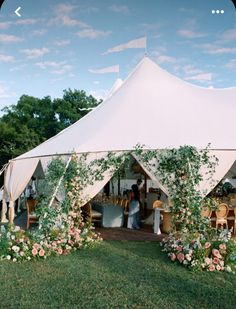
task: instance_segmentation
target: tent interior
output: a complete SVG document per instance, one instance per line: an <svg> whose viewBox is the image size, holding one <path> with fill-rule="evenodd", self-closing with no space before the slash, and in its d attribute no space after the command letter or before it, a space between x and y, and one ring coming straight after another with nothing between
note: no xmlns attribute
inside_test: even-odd
<svg viewBox="0 0 236 309"><path fill-rule="evenodd" d="M98 227L109 228L122 227L127 228L127 223L129 211L129 193L133 184L137 184L137 180L142 180L140 187L140 225L146 230L153 232L155 223L155 211L153 208L153 204L156 200L160 200L163 204L164 208L168 207L169 202L168 197L168 193L165 189L163 190L158 181L151 173L147 171L144 165L139 163L134 157L131 157L129 163L122 167L112 176L104 179L97 187L96 191L93 190L89 200L87 200L85 205L90 204L91 206L90 220ZM15 222L25 228L26 224L26 205L27 199L37 199L37 194L43 189L47 188L44 178L45 166L43 169L43 163L39 161L33 173L31 178L28 182L25 189L18 199L15 205ZM214 197L219 198L236 206L236 163L235 161L229 170L217 185L210 193ZM164 221L166 217L162 215L161 218L160 227L162 232L168 232L168 227ZM56 197L57 202L62 201L63 197L59 193ZM101 214L98 221L96 215ZM88 219L87 213L84 213L86 219ZM95 213L95 218L92 217ZM226 188L228 190L222 190ZM86 206L84 209L87 210Z"/></svg>

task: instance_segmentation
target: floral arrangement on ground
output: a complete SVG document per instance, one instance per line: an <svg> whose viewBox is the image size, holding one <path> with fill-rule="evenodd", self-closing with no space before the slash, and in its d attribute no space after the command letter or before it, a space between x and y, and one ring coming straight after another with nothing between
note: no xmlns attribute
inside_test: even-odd
<svg viewBox="0 0 236 309"><path fill-rule="evenodd" d="M231 237L231 231L223 230L220 232L212 229L208 234L200 233L178 233L172 234L162 240L163 251L166 252L171 261L180 264L193 270L219 271L236 272L236 240Z"/></svg>
<svg viewBox="0 0 236 309"><path fill-rule="evenodd" d="M19 261L37 259L43 259L53 255L66 255L73 251L93 245L101 240L100 236L93 231L93 227L91 223L85 223L83 219L81 206L84 202L81 198L81 193L84 187L92 182L95 174L91 173L90 167L85 164L86 160L86 156L82 156L79 160L74 154L67 165L59 158L53 159L49 166L44 182L47 188L45 194L45 187L39 199L37 210L39 221L39 228L31 231L25 231L14 225L1 226L0 233L0 259L3 260ZM64 197L62 204L56 201L51 203L54 198L52 194L56 190L62 190ZM57 186L60 182L60 188Z"/></svg>

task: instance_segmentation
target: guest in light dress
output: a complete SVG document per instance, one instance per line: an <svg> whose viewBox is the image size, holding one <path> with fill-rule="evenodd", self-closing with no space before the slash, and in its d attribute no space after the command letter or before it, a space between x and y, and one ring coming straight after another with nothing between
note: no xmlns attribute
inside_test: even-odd
<svg viewBox="0 0 236 309"><path fill-rule="evenodd" d="M140 229L139 220L140 203L139 201L140 197L139 190L137 185L132 185L132 190L130 196L129 210L128 221L127 227L130 229Z"/></svg>

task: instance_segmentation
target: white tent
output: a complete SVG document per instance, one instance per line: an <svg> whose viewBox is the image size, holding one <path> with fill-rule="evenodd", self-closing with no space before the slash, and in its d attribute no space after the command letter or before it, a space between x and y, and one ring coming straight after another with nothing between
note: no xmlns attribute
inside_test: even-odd
<svg viewBox="0 0 236 309"><path fill-rule="evenodd" d="M138 143L146 146L147 149L161 149L180 146L186 144L195 146L199 148L204 148L211 142L211 152L219 158L219 162L214 179L220 181L230 169L236 158L236 140L234 132L236 109L235 99L236 95L236 88L222 89L211 89L203 88L189 84L163 70L147 57L145 57L117 90L95 109L80 120L30 151L12 160L7 170L5 178L5 188L13 203L23 191L25 183L29 180L40 161L44 167L54 155L70 156L71 152L82 153L90 153L90 158L103 156L109 151L121 151L132 150ZM110 176L106 174L103 182L89 189L88 196L92 197L101 189ZM208 193L212 188L208 182L203 181L201 185L202 192ZM151 178L156 179L150 170L146 171Z"/></svg>

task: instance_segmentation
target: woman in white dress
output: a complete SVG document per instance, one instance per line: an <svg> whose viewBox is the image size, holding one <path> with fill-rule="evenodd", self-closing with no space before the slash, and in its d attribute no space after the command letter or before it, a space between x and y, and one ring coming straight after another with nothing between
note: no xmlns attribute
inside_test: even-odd
<svg viewBox="0 0 236 309"><path fill-rule="evenodd" d="M140 196L139 191L137 185L132 185L132 189L130 198L129 209L128 222L127 227L130 229L140 229L139 222L139 221L140 201L139 203Z"/></svg>

